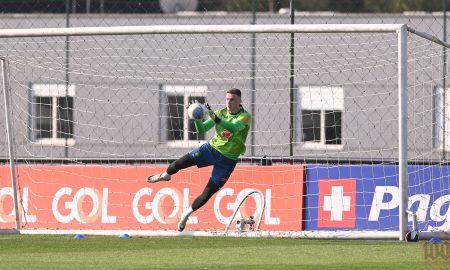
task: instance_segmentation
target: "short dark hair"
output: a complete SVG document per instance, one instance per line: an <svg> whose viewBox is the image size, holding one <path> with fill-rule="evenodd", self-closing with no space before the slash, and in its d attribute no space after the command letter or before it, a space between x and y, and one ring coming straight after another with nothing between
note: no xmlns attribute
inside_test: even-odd
<svg viewBox="0 0 450 270"><path fill-rule="evenodd" d="M232 88L228 90L227 93L234 94L240 97L241 97L241 90L236 88Z"/></svg>

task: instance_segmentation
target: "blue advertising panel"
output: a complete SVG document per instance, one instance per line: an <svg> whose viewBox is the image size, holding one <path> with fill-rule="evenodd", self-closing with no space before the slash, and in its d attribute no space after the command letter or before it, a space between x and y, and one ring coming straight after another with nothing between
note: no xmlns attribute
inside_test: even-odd
<svg viewBox="0 0 450 270"><path fill-rule="evenodd" d="M399 199L398 166L390 165L306 165L305 230L334 230L338 229L361 230L399 230ZM409 184L409 209L417 215L420 230L450 230L450 166L408 166ZM408 223L411 228L412 218Z"/></svg>

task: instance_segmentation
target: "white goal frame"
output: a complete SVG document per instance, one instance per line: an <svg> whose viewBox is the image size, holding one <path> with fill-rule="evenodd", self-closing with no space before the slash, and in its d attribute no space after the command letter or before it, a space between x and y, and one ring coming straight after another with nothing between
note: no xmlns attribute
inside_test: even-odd
<svg viewBox="0 0 450 270"><path fill-rule="evenodd" d="M408 204L408 153L407 136L408 132L407 119L407 40L408 32L414 33L432 41L448 47L448 44L409 28L404 24L312 24L308 25L180 25L146 26L100 27L48 28L34 29L0 29L0 38L33 37L70 36L108 35L157 34L215 34L220 33L224 34L243 33L369 33L396 33L398 40L398 113L399 119L398 126L399 130L398 141L399 195L400 199L399 210L399 231L373 232L369 231L344 233L340 232L313 232L309 231L289 232L289 237L330 238L397 238L403 241L408 230L408 215L406 211ZM10 96L7 78L7 59L0 58L4 80L3 84L5 104L5 110L7 121L7 128L10 132L12 126L11 119L11 112L7 105ZM13 144L10 133L8 132L12 187L16 186L14 157ZM17 191L14 189L14 204L16 216L16 225L19 233L37 233L37 231L20 230L18 215ZM131 234L150 235L177 235L179 232L163 231L144 232L136 231L130 231ZM85 233L110 234L116 234L116 231L89 231ZM221 235L223 234L198 232L192 235ZM66 230L56 232L40 231L44 233L58 233L63 234L71 232ZM276 236L276 233L272 232L267 236ZM264 232L259 235L265 236Z"/></svg>

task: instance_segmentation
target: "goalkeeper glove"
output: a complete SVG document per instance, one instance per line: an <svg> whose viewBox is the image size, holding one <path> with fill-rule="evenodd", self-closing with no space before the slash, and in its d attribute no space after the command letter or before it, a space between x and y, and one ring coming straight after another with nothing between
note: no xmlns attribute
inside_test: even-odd
<svg viewBox="0 0 450 270"><path fill-rule="evenodd" d="M189 106L195 103L199 103L200 102L196 99L194 100L192 100L189 102L188 103L185 107L187 110L189 107Z"/></svg>
<svg viewBox="0 0 450 270"><path fill-rule="evenodd" d="M207 103L205 103L206 112L208 113L210 117L214 122L218 124L219 122L220 124L221 119L217 116L211 108L209 104Z"/></svg>

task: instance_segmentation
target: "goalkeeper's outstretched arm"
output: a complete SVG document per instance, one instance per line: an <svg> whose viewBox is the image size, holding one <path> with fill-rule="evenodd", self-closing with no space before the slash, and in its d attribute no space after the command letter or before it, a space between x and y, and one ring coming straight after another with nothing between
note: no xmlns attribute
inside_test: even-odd
<svg viewBox="0 0 450 270"><path fill-rule="evenodd" d="M213 126L214 128L214 123L212 119L208 119L204 121L200 120L195 120L194 122L196 129L198 133L205 133L211 129Z"/></svg>

